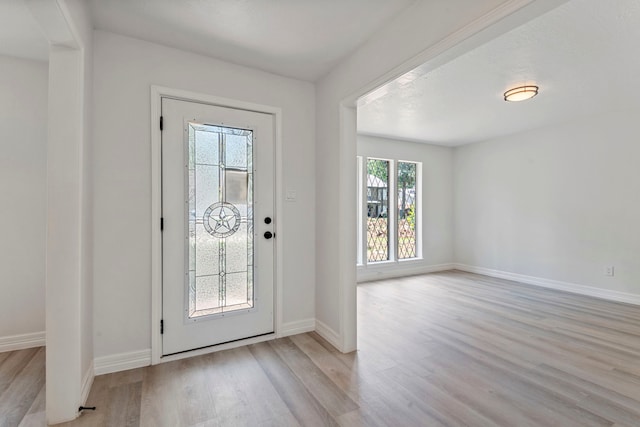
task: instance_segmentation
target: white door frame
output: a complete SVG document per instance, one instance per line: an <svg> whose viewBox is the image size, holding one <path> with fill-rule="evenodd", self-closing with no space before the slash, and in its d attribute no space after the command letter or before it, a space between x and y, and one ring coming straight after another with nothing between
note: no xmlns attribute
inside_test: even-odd
<svg viewBox="0 0 640 427"><path fill-rule="evenodd" d="M274 216L277 218L283 211L282 184L282 112L280 108L176 89L152 85L151 90L151 201L151 244L152 248L151 295L152 300L151 313L151 361L153 365L160 363L212 352L276 338L280 334L282 322L283 276L283 227L278 227L278 237L275 241L275 259L274 300L275 327L274 334L228 343L171 356L162 357L162 337L160 329L160 322L162 318L162 236L160 226L160 219L162 210L161 161L161 135L159 119L161 114L161 98L165 97L235 109L270 114L274 116L275 128L275 188Z"/></svg>

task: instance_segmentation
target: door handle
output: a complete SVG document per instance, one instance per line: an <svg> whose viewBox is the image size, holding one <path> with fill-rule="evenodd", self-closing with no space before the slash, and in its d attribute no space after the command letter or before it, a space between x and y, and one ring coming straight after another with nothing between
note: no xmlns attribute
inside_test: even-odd
<svg viewBox="0 0 640 427"><path fill-rule="evenodd" d="M272 221L273 220L269 217L265 217L264 221L266 225L267 224L270 224Z"/></svg>
<svg viewBox="0 0 640 427"><path fill-rule="evenodd" d="M269 231L267 231L264 233L264 237L267 239L272 239L270 238L275 237L275 234Z"/></svg>

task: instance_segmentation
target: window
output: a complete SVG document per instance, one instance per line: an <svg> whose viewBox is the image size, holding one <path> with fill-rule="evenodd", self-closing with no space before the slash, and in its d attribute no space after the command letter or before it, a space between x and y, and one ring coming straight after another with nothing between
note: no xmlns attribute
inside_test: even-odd
<svg viewBox="0 0 640 427"><path fill-rule="evenodd" d="M389 161L376 159L367 159L367 176L366 180L367 202L367 261L371 262L384 261L389 260L389 217L388 213L389 207Z"/></svg>
<svg viewBox="0 0 640 427"><path fill-rule="evenodd" d="M371 263L388 262L419 258L419 240L417 231L418 197L418 188L420 164L415 162L372 158L358 158L358 175L359 214L360 222L358 229L358 265L365 265Z"/></svg>
<svg viewBox="0 0 640 427"><path fill-rule="evenodd" d="M416 236L416 223L415 219L416 203L416 177L417 167L416 163L404 162L397 162L397 169L398 208L397 225L398 259L402 259L415 258L417 253Z"/></svg>

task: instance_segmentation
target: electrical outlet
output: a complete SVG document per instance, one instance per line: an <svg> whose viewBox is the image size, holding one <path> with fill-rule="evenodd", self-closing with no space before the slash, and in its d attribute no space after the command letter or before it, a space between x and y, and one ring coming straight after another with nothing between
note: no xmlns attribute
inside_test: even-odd
<svg viewBox="0 0 640 427"><path fill-rule="evenodd" d="M605 273L604 271L605 276L613 277L614 275L614 266L606 266L605 269Z"/></svg>

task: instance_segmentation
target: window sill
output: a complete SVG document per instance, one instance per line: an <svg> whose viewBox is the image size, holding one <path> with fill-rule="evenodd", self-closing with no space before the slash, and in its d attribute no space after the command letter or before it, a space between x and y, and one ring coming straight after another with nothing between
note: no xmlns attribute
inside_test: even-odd
<svg viewBox="0 0 640 427"><path fill-rule="evenodd" d="M421 257L412 258L392 261L383 261L373 262L365 264L356 264L358 270L364 270L381 268L385 269L392 268L396 268L402 265L422 264L425 260Z"/></svg>
<svg viewBox="0 0 640 427"><path fill-rule="evenodd" d="M452 264L439 264L437 265L427 264L423 258L414 258L405 260L382 262L371 264L357 266L357 282L360 283L364 282L397 278L416 275L432 273L438 271L443 271L452 269Z"/></svg>

